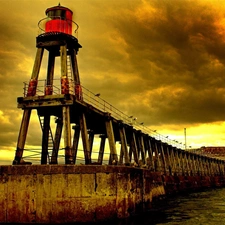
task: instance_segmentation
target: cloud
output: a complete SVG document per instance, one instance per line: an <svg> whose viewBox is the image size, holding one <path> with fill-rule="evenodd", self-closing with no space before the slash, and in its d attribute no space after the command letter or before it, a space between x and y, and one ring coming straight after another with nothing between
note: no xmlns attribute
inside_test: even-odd
<svg viewBox="0 0 225 225"><path fill-rule="evenodd" d="M102 0L90 1L79 1L62 0L60 4L70 8L74 11L74 19L80 26L78 35L79 41L82 46L78 54L78 63L82 85L89 89L94 93L101 93L101 97L125 113L136 117L147 126L171 133L178 132L179 127L182 133L183 127L192 127L198 129L199 124L217 124L218 132L222 132L221 125L225 118L223 111L225 104L225 57L224 53L225 41L225 4L220 1L202 0L175 0L171 1L165 0L128 0L106 1ZM23 96L23 81L28 81L31 75L36 51L35 40L38 33L37 22L44 17L46 8L56 5L55 1L20 1L7 2L1 0L0 27L0 40L2 44L0 48L0 119L0 149L5 149L5 146L11 146L16 144L23 110L17 109L16 97ZM34 113L28 136L28 145L37 145L41 143L41 133L37 118ZM40 77L45 77L47 60L47 55L45 52ZM206 125L206 130L210 126Z"/></svg>
<svg viewBox="0 0 225 225"><path fill-rule="evenodd" d="M223 75L225 71L224 64L224 14L221 8L203 1L140 1L136 8L120 9L115 13L104 15L110 23L111 31L108 31L108 39L102 42L103 47L90 57L92 57L92 61L89 68L93 68L98 71L99 79L103 79L102 84L97 84L96 89L102 90L108 98L118 105L126 107L127 111L136 112L138 116L146 119L148 123L152 125L178 123L204 123L224 120L224 115L221 110L225 106L224 91L223 84L225 79ZM110 90L112 95L118 97L116 101L110 97ZM92 77L98 77L95 72ZM108 89L110 85L114 88ZM105 72L105 76L101 75Z"/></svg>

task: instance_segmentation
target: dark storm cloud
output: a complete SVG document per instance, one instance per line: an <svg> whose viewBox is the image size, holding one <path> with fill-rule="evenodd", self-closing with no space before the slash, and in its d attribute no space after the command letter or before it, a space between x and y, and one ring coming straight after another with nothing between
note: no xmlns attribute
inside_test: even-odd
<svg viewBox="0 0 225 225"><path fill-rule="evenodd" d="M176 129L183 124L191 126L197 124L224 121L225 117L223 110L225 106L225 90L223 86L225 82L224 50L225 44L225 26L224 5L220 1L200 0L116 0L86 0L62 0L60 4L74 10L74 19L79 25L79 41L82 46L78 54L78 63L82 85L86 87L95 93L101 93L101 97L128 115L136 116L140 122L144 121L145 125L169 127ZM36 51L36 37L38 33L38 21L46 16L45 12L46 8L59 4L53 0L45 1L1 1L0 26L0 40L1 44L0 51L0 124L0 150L5 146L15 146L17 139L23 110L17 108L17 97L23 96L23 82L30 79ZM41 145L41 132L36 115L34 112L29 128L27 140L27 145ZM46 65L47 61L45 53L40 74L41 80L46 74ZM58 66L55 74L60 74Z"/></svg>
<svg viewBox="0 0 225 225"><path fill-rule="evenodd" d="M38 11L32 9L32 1L1 1L0 26L0 40L1 44L0 51L0 125L0 150L7 149L7 150L16 149L16 143L22 117L22 110L17 108L17 97L23 96L23 82L29 80L32 70L36 47L35 44L35 38L37 35L37 25L38 19L41 19L42 15L37 16ZM30 130L35 137L36 130L31 127ZM33 138L34 142L38 138ZM29 138L29 143L33 143L32 142Z"/></svg>
<svg viewBox="0 0 225 225"><path fill-rule="evenodd" d="M99 60L94 60L96 67L100 64L99 70L105 71L104 81L98 85L99 90L103 90L111 101L110 92L111 90L111 96L117 96L117 105L124 107L131 113L137 113L140 117L145 118L147 122L155 124L186 123L204 123L208 122L221 121L225 119L223 112L225 105L225 90L223 87L225 80L224 54L225 40L224 24L221 24L224 18L224 13L217 7L202 1L185 1L176 0L172 1L142 1L137 8L123 10L122 8L115 19L115 14L107 15L115 34L114 40L122 40L123 45L114 46L103 44L104 48L97 50L98 54L102 56L102 63L97 63ZM131 75L137 74L138 79L129 80ZM124 78L128 82L123 82ZM120 73L124 75L119 76Z"/></svg>
<svg viewBox="0 0 225 225"><path fill-rule="evenodd" d="M0 125L1 129L0 136L1 146L3 146L12 147L14 144L15 146L15 132L19 131L17 126L19 118L17 110L12 110L7 107L8 108L4 110L4 113L1 109L0 112ZM5 106L7 106L6 103Z"/></svg>

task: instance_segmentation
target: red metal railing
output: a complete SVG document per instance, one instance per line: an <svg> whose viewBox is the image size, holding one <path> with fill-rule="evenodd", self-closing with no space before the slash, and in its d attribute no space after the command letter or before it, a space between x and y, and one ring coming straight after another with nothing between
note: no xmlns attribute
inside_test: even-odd
<svg viewBox="0 0 225 225"><path fill-rule="evenodd" d="M72 34L74 36L77 38L78 38L78 31L79 25L75 22L71 20L66 19L59 16L54 16L56 17L51 16L53 17L47 17L42 19L38 22L38 26L39 30L38 31L38 35L48 32L46 30L46 23L47 23L52 20L57 20L59 25L58 27L57 25L57 32L60 32L68 34L68 25L71 26Z"/></svg>

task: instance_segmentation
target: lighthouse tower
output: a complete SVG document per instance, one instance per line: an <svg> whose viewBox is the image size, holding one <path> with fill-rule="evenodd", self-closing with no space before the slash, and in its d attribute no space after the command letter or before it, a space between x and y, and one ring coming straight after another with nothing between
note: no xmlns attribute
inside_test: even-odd
<svg viewBox="0 0 225 225"><path fill-rule="evenodd" d="M76 56L81 47L75 34L77 33L78 25L72 20L73 12L69 9L60 5L46 9L46 15L47 17L39 21L38 25L40 29L41 33L36 39L36 45L37 49L33 69L30 80L24 87L24 96L18 98L18 108L23 108L23 115L20 128L15 156L13 163L15 165L25 163L23 159L24 148L26 140L32 110L36 110L39 119L42 132L41 164L53 163L57 163L57 159L61 137L63 132L65 157L65 164L73 164L73 159L71 147L71 117L73 101L82 101L82 94ZM39 80L39 76L44 50L48 53L47 71L45 80ZM61 70L56 73L60 75L58 79L55 78L55 66L57 56L59 59ZM54 138L51 128L50 121L53 116L55 119L56 125Z"/></svg>

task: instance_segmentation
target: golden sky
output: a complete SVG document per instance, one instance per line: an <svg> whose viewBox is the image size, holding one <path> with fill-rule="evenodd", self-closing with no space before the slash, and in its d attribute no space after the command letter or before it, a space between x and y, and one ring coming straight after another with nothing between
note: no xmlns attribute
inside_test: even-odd
<svg viewBox="0 0 225 225"><path fill-rule="evenodd" d="M78 54L78 62L81 82L83 86L95 93L101 93L101 97L128 115L132 115L138 118L137 122L144 122L144 126L148 127L171 138L184 142L184 128L187 128L187 145L193 148L204 146L225 146L225 21L225 2L221 0L60 0L61 5L70 8L74 13L73 20L79 24L79 42L82 46ZM45 17L45 10L50 7L58 5L58 1L48 0L0 0L0 94L0 160L13 159L23 110L17 108L17 97L23 96L23 82L30 79L36 52L36 37L38 33L38 21ZM30 125L27 142L28 146L37 145L41 138L38 122L32 119L34 126ZM45 67L41 72L45 77ZM46 63L42 62L44 68Z"/></svg>

